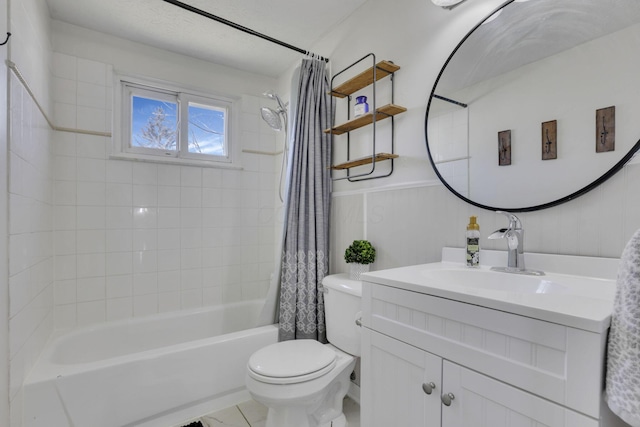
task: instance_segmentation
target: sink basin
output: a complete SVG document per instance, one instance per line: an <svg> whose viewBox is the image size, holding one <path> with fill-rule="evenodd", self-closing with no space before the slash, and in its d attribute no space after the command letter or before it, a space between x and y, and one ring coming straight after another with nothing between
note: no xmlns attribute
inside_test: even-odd
<svg viewBox="0 0 640 427"><path fill-rule="evenodd" d="M428 284L436 284L460 288L482 289L483 290L507 292L540 294L559 293L563 293L567 292L568 288L544 276L528 276L494 271L486 269L450 268L451 269L425 270L421 272L424 278L430 281Z"/></svg>
<svg viewBox="0 0 640 427"><path fill-rule="evenodd" d="M442 261L370 272L363 275L363 281L383 286L375 289L373 299L379 303L386 303L387 293L386 288L397 288L437 298L442 298L520 315L544 321L600 333L609 326L616 288L616 275L619 264L619 259L527 253L527 267L544 271L544 276L525 275L492 270L491 266L503 266L507 258L504 251L483 250L481 268L467 268L464 262L466 252L464 248L443 248ZM407 309L398 309L397 316L405 316L420 303L416 301L414 305L408 304ZM365 287L362 293L373 292L372 288Z"/></svg>

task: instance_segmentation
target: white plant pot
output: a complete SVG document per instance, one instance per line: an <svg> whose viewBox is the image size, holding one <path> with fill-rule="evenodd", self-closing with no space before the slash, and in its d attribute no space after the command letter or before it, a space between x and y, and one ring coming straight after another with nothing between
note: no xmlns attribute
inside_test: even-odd
<svg viewBox="0 0 640 427"><path fill-rule="evenodd" d="M361 280L361 275L364 273L369 272L370 268L370 264L349 263L349 268L350 266L349 274L349 278L352 280Z"/></svg>

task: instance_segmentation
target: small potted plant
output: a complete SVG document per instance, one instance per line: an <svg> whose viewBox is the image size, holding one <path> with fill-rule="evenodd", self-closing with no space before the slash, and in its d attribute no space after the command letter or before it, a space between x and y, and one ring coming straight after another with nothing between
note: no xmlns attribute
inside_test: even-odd
<svg viewBox="0 0 640 427"><path fill-rule="evenodd" d="M370 264L375 261L376 251L369 241L365 240L354 240L352 244L346 249L344 256L345 261L349 264L350 268L349 277L353 280L360 280L360 276L361 274L369 271Z"/></svg>

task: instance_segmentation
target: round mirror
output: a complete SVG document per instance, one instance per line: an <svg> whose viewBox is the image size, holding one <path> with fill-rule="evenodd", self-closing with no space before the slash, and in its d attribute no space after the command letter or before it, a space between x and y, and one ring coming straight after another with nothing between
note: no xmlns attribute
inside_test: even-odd
<svg viewBox="0 0 640 427"><path fill-rule="evenodd" d="M640 148L640 9L640 0L510 0L468 33L449 57L436 80L427 108L425 130L430 161L442 182L457 196L474 205L491 210L530 211L557 205L585 193L615 174Z"/></svg>

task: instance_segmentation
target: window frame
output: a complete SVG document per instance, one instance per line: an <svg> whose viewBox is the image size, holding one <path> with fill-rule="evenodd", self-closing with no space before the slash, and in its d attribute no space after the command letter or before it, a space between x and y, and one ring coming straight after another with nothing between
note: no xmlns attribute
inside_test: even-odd
<svg viewBox="0 0 640 427"><path fill-rule="evenodd" d="M123 119L123 130L121 135L123 139L122 143L124 152L137 154L159 156L165 158L171 157L178 158L179 141L178 136L180 128L180 106L178 98L175 93L158 89L154 90L138 85L134 85L129 83L123 83L123 103L122 107ZM176 126L176 149L170 151L157 148L151 148L135 146L131 142L132 130L132 102L133 96L138 96L147 99L152 99L171 102L176 104L176 111L177 115Z"/></svg>
<svg viewBox="0 0 640 427"><path fill-rule="evenodd" d="M229 121L230 107L229 103L198 95L183 92L178 95L179 103L185 107L179 107L180 114L179 123L188 123L189 118L188 113L190 103L196 104L216 110L223 110L225 114L224 133L224 143L225 155L217 155L189 152L188 140L188 126L179 126L180 140L180 157L187 159L214 160L221 162L231 162L230 152L229 131ZM186 144L181 142L186 140Z"/></svg>
<svg viewBox="0 0 640 427"><path fill-rule="evenodd" d="M115 74L114 111L114 130L112 138L112 147L111 158L137 160L154 162L240 169L239 161L239 144L233 137L237 124L236 120L237 100L227 96L216 95L196 89L181 87L171 83L146 78ZM135 95L152 99L166 100L177 104L177 121L176 150L169 151L160 149L144 147L136 147L131 144L132 126L132 100ZM188 126L182 126L183 122L188 124L188 113L189 103L200 105L225 112L225 145L226 151L224 155L219 155L188 152Z"/></svg>

